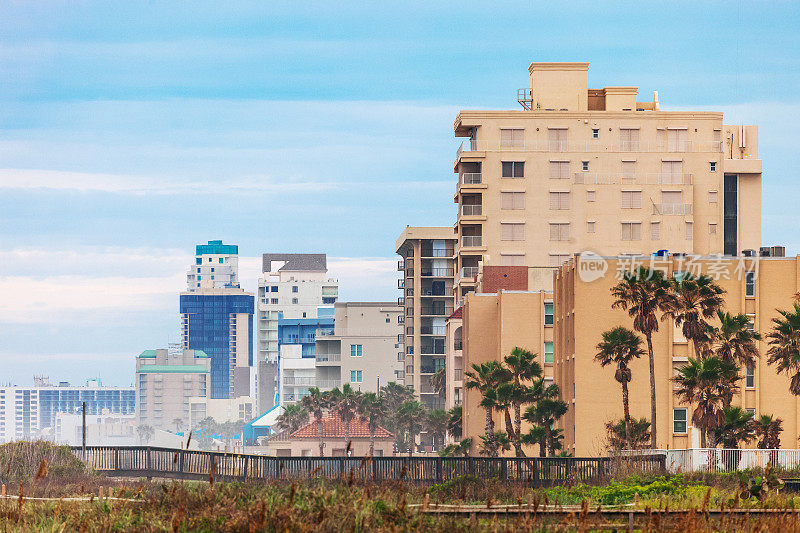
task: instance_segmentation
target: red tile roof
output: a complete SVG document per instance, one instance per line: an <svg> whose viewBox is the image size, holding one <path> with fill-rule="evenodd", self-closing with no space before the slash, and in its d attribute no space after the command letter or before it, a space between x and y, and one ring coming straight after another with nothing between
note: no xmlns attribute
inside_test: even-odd
<svg viewBox="0 0 800 533"><path fill-rule="evenodd" d="M449 318L452 319L461 319L462 317L462 311L463 307L460 307L454 311L450 316Z"/></svg>
<svg viewBox="0 0 800 533"><path fill-rule="evenodd" d="M322 437L332 439L345 439L344 427L344 423L339 416L338 413L330 413L326 416L322 418ZM369 439L370 436L368 423L357 417L350 421L349 430L349 435L351 439ZM290 435L289 438L320 438L315 420L311 421ZM375 431L375 438L379 440L389 440L394 438L393 434L379 425Z"/></svg>

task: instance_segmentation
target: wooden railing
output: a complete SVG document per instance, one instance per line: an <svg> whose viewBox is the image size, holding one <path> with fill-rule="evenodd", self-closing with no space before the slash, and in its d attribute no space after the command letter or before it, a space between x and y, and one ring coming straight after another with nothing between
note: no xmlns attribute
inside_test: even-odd
<svg viewBox="0 0 800 533"><path fill-rule="evenodd" d="M568 483L599 481L612 477L619 466L633 466L643 470L660 472L665 470L665 456L661 454L622 458L541 458L537 457L515 458L431 457L278 457L141 446L135 447L92 446L86 448L85 455L80 447L72 447L73 452L95 470L114 476L127 477L158 477L184 479L209 480L212 471L216 481L296 479L315 477L333 479L353 479L360 482L372 482L401 481L419 484L441 483L460 476L475 476L481 478L495 478L504 482L534 486L547 486Z"/></svg>

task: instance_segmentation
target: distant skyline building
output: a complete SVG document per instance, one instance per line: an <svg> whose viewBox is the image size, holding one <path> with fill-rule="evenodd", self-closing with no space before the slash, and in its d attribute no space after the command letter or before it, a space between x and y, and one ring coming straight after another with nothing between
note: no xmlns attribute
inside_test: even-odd
<svg viewBox="0 0 800 533"><path fill-rule="evenodd" d="M23 439L30 439L42 436L43 430L55 430L57 413L75 414L81 412L83 402L86 402L87 415L115 414L130 415L135 412L135 387L104 387L99 379L87 380L87 386L81 387L72 386L67 382L59 382L58 386L50 385L46 378L36 378L36 387L22 387L14 386L0 387L0 443Z"/></svg>
<svg viewBox="0 0 800 533"><path fill-rule="evenodd" d="M238 269L238 245L224 245L221 240L212 240L205 244L196 245L195 263L189 267L187 275L187 290L191 292L203 288L239 288Z"/></svg>
<svg viewBox="0 0 800 533"><path fill-rule="evenodd" d="M278 364L279 350L278 323L281 318L294 319L317 318L319 307L332 309L338 298L338 281L327 277L327 263L326 254L292 253L264 253L262 259L263 277L258 280L258 296L256 364L257 368L255 381L259 412L262 413L273 406L278 389L279 366Z"/></svg>
<svg viewBox="0 0 800 533"><path fill-rule="evenodd" d="M194 281L195 287L180 294L180 310L182 326L182 342L184 350L202 350L211 358L209 399L232 398L250 395L250 369L253 365L253 329L254 295L241 289L238 282L238 247L234 245L224 245L219 241L209 241L209 245L197 245L195 263L200 262L203 266L191 265L195 273L190 272L187 283L192 284L192 275L196 276ZM221 269L222 280L218 278L217 268Z"/></svg>
<svg viewBox="0 0 800 533"><path fill-rule="evenodd" d="M309 388L320 386L317 382L316 373L316 341L317 335L329 335L334 333L334 316L333 309L320 308L318 312L319 316L315 318L285 319L279 319L279 389L281 405L296 403L309 394ZM328 389L336 385L328 384Z"/></svg>

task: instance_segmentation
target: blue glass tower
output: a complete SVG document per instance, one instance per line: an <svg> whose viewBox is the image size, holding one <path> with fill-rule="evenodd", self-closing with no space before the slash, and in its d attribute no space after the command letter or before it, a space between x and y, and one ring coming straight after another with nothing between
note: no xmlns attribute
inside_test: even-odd
<svg viewBox="0 0 800 533"><path fill-rule="evenodd" d="M210 386L209 397L214 399L234 397L234 377L233 370L237 365L236 356L238 343L247 343L248 366L253 367L253 329L254 295L239 289L213 289L205 291L201 290L180 294L180 311L183 322L183 340L184 348L204 351L211 359ZM247 322L245 328L242 322L244 318ZM243 366L240 361L237 366Z"/></svg>

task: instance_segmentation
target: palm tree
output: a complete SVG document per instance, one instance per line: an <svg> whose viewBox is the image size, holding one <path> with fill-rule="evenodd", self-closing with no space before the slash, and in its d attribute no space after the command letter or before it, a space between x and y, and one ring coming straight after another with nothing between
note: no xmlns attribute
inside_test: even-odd
<svg viewBox="0 0 800 533"><path fill-rule="evenodd" d="M617 327L602 333L602 341L597 346L598 353L594 357L602 366L616 365L615 378L621 385L622 391L622 399L625 427L625 439L631 443L631 420L629 406L629 398L628 383L633 379L629 363L645 354L640 337L635 332L623 327Z"/></svg>
<svg viewBox="0 0 800 533"><path fill-rule="evenodd" d="M409 458L413 455L414 446L416 437L427 418L427 408L421 402L414 400L409 400L402 403L397 412L397 420L399 426L405 429L409 438L408 449Z"/></svg>
<svg viewBox="0 0 800 533"><path fill-rule="evenodd" d="M494 388L498 383L503 370L500 364L494 360L480 364L472 363L472 371L464 372L467 378L466 387L469 389L476 389L484 396L479 405L485 409L485 436L490 439L493 438L495 426L493 416L494 403L486 398L486 394Z"/></svg>
<svg viewBox="0 0 800 533"><path fill-rule="evenodd" d="M542 367L536 360L536 354L519 347L515 347L509 356L505 356L505 365L508 370L513 381L513 387L511 401L514 411L514 418L513 431L508 431L512 436L512 440L517 457L525 457L522 447L521 436L521 408L530 398L528 387L521 382L528 381L542 376Z"/></svg>
<svg viewBox="0 0 800 533"><path fill-rule="evenodd" d="M276 422L277 429L281 431L286 431L289 433L296 431L308 422L308 413L303 405L299 404L288 404L284 409L282 414L277 417Z"/></svg>
<svg viewBox="0 0 800 533"><path fill-rule="evenodd" d="M380 394L385 404L388 415L385 421L385 427L397 435L396 436L399 442L400 438L400 432L396 422L395 416L399 407L403 402L414 399L414 395L413 391L410 387L393 382L388 382L381 390Z"/></svg>
<svg viewBox="0 0 800 533"><path fill-rule="evenodd" d="M309 413L313 416L317 428L319 443L320 458L324 456L323 426L322 419L325 412L331 405L330 396L316 387L309 388L309 394L301 399L301 404L305 409Z"/></svg>
<svg viewBox="0 0 800 533"><path fill-rule="evenodd" d="M451 436L455 438L461 438L463 430L463 409L462 405L451 408L448 412L450 417L448 423L448 431Z"/></svg>
<svg viewBox="0 0 800 533"><path fill-rule="evenodd" d="M558 438L558 432L553 428L553 424L565 414L568 408L567 404L560 399L560 390L557 384L545 385L545 377L533 381L530 391L532 405L527 408L522 418L534 425L525 441L529 443L537 442L539 446L540 457L546 457L548 450L554 452Z"/></svg>
<svg viewBox="0 0 800 533"><path fill-rule="evenodd" d="M776 418L772 415L762 415L755 419L753 423L756 438L759 439L757 445L759 449L780 449L780 435L782 431L782 419Z"/></svg>
<svg viewBox="0 0 800 533"><path fill-rule="evenodd" d="M447 367L443 366L429 377L429 383L433 391L443 398L446 396L446 368Z"/></svg>
<svg viewBox="0 0 800 533"><path fill-rule="evenodd" d="M175 425L176 433L178 433L183 424L183 419L181 418L177 417L172 420L173 425Z"/></svg>
<svg viewBox="0 0 800 533"><path fill-rule="evenodd" d="M773 318L773 328L767 337L769 339L768 364L776 364L778 373L784 373L791 375L789 391L795 396L800 395L800 302L795 302L793 305L794 311L777 310L782 318Z"/></svg>
<svg viewBox="0 0 800 533"><path fill-rule="evenodd" d="M724 399L738 390L738 369L735 364L723 360L713 355L700 360L689 358L688 364L678 370L678 375L672 379L677 385L676 394L689 404L698 404L693 413L692 418L693 424L701 430L701 447L706 448L708 431L723 424L723 409Z"/></svg>
<svg viewBox="0 0 800 533"><path fill-rule="evenodd" d="M726 361L734 363L747 368L754 368L760 353L756 341L761 340L761 335L749 329L750 319L744 314L732 315L724 310L717 310L717 316L720 323L719 327L709 326L709 337L713 343L716 356ZM725 398L724 407L730 407L732 400L732 395Z"/></svg>
<svg viewBox="0 0 800 533"><path fill-rule="evenodd" d="M356 410L360 419L368 424L370 436L370 448L369 452L370 456L374 455L375 432L377 428L387 416L386 404L383 397L371 392L366 392L359 396Z"/></svg>
<svg viewBox="0 0 800 533"><path fill-rule="evenodd" d="M153 436L155 432L151 426L147 425L141 425L137 427L137 433L141 442L146 445L150 441Z"/></svg>
<svg viewBox="0 0 800 533"><path fill-rule="evenodd" d="M706 320L714 316L724 303L722 295L726 292L708 276L704 275L695 276L688 273L682 277L674 279L672 284L676 294L676 300L672 308L663 317L675 320L675 325L682 328L683 335L692 342L697 360L703 358L707 353L708 344L710 340L709 331L709 326Z"/></svg>
<svg viewBox="0 0 800 533"><path fill-rule="evenodd" d="M480 436L481 442L480 449L480 453L489 457L498 457L501 451L507 451L511 449L511 442L506 433L502 431L498 431L491 435L492 436L484 435Z"/></svg>
<svg viewBox="0 0 800 533"><path fill-rule="evenodd" d="M657 433L656 428L657 420L656 387L654 353L652 339L653 334L659 330L659 322L656 316L657 311L663 315L675 306L676 299L669 282L661 271L639 267L634 273L626 272L621 281L610 290L615 300L612 304L612 308L620 308L627 311L633 322L634 329L644 335L647 343L649 366L650 389L651 425L652 430L650 436L652 449L657 448Z"/></svg>
<svg viewBox="0 0 800 533"><path fill-rule="evenodd" d="M425 431L432 436L434 449L438 450L445 439L449 423L450 417L449 413L444 410L432 410L428 412L427 420L426 420L424 425Z"/></svg>
<svg viewBox="0 0 800 533"><path fill-rule="evenodd" d="M626 448L639 449L646 447L650 440L650 422L645 418L632 418L628 423L623 419L613 422L606 423L606 428L610 450L621 450ZM625 433L629 429L629 433Z"/></svg>
<svg viewBox="0 0 800 533"><path fill-rule="evenodd" d="M470 450L472 443L472 438L466 438L457 443L451 444L446 447L439 452L440 456L448 457L455 456L469 456Z"/></svg>
<svg viewBox="0 0 800 533"><path fill-rule="evenodd" d="M356 412L359 400L358 396L360 392L354 390L349 383L345 383L340 390L337 386L328 393L332 403L343 423L344 429L345 442L350 442L350 423L356 416Z"/></svg>
<svg viewBox="0 0 800 533"><path fill-rule="evenodd" d="M722 424L713 430L715 437L715 442L721 443L724 449L734 449L739 447L739 443L752 441L755 437L755 428L753 422L753 414L740 407L734 407L724 407L722 411Z"/></svg>

